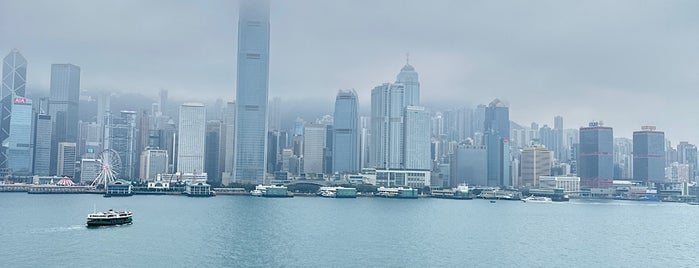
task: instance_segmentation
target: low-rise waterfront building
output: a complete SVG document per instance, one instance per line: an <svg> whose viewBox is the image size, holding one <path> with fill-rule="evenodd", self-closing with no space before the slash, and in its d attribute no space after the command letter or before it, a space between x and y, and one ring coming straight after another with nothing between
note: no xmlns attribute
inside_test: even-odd
<svg viewBox="0 0 699 268"><path fill-rule="evenodd" d="M381 186L398 186L420 188L430 185L430 178L431 172L422 170L376 170L376 185Z"/></svg>
<svg viewBox="0 0 699 268"><path fill-rule="evenodd" d="M539 176L539 189L562 189L566 193L576 193L580 191L580 177L568 176Z"/></svg>

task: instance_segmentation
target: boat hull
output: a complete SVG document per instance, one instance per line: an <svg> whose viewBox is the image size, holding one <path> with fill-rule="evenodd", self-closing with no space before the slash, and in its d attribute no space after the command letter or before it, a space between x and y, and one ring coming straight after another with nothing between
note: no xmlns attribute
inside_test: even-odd
<svg viewBox="0 0 699 268"><path fill-rule="evenodd" d="M127 218L107 219L88 220L87 225L88 226L106 226L117 225L128 224L132 223L132 219L133 218L129 217Z"/></svg>

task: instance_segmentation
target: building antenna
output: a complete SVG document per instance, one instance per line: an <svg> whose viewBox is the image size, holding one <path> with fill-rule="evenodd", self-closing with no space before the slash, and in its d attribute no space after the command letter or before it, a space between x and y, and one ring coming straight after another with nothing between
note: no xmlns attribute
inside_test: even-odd
<svg viewBox="0 0 699 268"><path fill-rule="evenodd" d="M406 52L406 65L409 65L409 59L410 53L408 52Z"/></svg>

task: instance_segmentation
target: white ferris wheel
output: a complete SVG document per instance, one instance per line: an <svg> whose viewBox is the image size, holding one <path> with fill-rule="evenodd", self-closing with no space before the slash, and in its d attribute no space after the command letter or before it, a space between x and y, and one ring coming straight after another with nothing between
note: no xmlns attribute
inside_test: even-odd
<svg viewBox="0 0 699 268"><path fill-rule="evenodd" d="M106 185L116 180L120 170L121 170L121 160L117 152L111 149L106 149L101 152L98 156L98 161L101 165L99 174L91 184L93 186L102 185Z"/></svg>

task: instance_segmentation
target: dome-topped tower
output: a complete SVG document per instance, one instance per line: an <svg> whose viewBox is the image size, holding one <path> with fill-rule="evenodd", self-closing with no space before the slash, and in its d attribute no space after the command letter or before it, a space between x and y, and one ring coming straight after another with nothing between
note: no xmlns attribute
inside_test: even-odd
<svg viewBox="0 0 699 268"><path fill-rule="evenodd" d="M420 95L420 86L418 78L418 74L413 66L409 64L409 54L406 54L406 63L397 76L397 80L396 83L402 83L405 87L405 106L411 105L415 106L419 105Z"/></svg>

